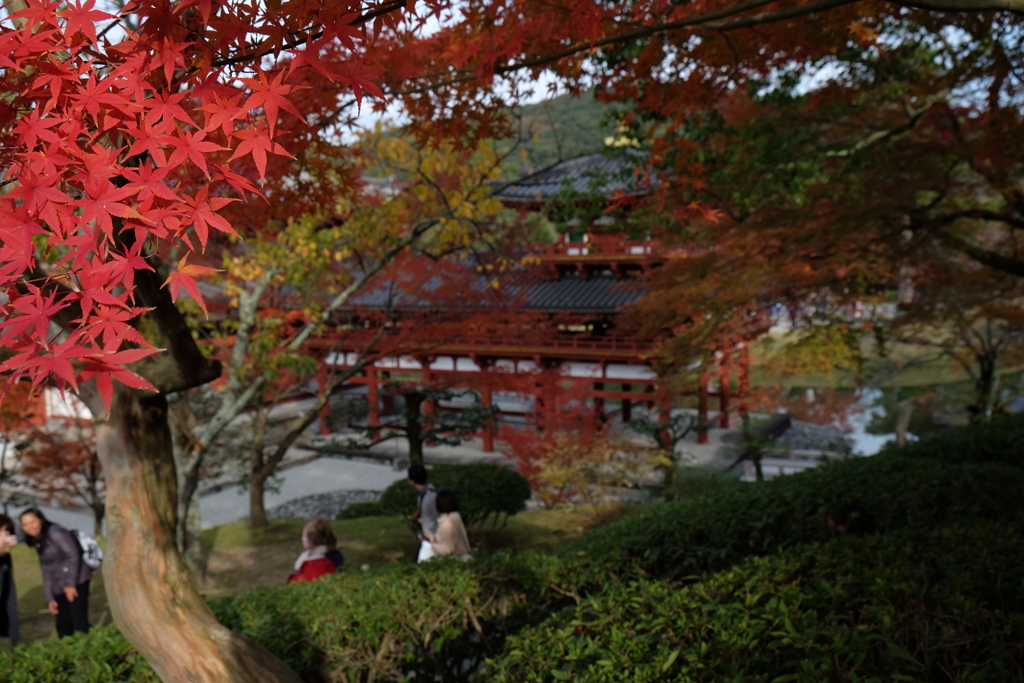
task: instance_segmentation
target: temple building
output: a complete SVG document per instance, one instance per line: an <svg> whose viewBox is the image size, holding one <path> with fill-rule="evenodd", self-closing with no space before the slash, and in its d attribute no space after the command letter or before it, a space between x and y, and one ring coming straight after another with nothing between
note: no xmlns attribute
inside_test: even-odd
<svg viewBox="0 0 1024 683"><path fill-rule="evenodd" d="M621 325L625 309L645 294L641 275L680 254L655 239L629 239L606 219L600 216L593 226L565 225L551 244L526 254L499 278L473 262L440 267L415 289L396 292L393 282L378 282L353 300L351 305L335 322L337 331L319 340L327 366L343 367L355 365L371 334L370 326L361 329L359 318L369 312L386 310L394 321L392 335L396 339L402 330L419 329L366 367L351 383L366 387L371 425L378 425L391 406L389 395L402 383L471 390L485 406L497 406L502 420L544 429L546 417L560 400L584 401L599 419L630 420L638 403L656 410L663 421L682 399L697 410L699 423L728 429L733 413L745 411L748 363L746 343L715 352L715 361L693 369L700 378L694 386L670 388L654 371L655 340L639 340ZM634 164L625 158L594 154L558 164L498 189L496 195L507 207L534 212L571 194L606 197L641 196L645 190L632 181ZM489 430L480 435L485 453L494 451L494 434ZM441 405L424 404L424 411L460 409L457 401ZM452 274L463 269L463 280ZM447 281L452 290L442 295ZM707 442L704 430L697 440Z"/></svg>

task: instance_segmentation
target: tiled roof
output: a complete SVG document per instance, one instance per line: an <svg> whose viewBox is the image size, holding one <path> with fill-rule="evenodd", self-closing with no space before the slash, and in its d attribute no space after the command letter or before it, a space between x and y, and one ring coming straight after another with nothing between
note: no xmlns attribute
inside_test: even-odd
<svg viewBox="0 0 1024 683"><path fill-rule="evenodd" d="M645 292L637 287L636 281L617 279L611 276L597 276L586 279L579 277L570 277L554 280L535 282L528 287L526 298L528 308L552 311L609 312L622 308L640 298Z"/></svg>
<svg viewBox="0 0 1024 683"><path fill-rule="evenodd" d="M637 286L637 280L618 279L608 274L589 278L577 277L566 277L556 280L545 280L528 273L522 273L517 279L503 284L503 297L487 296L489 279L482 277L475 279L468 289L480 294L479 298L468 295L457 303L449 299L442 305L446 308L480 309L496 305L521 306L528 310L589 313L613 312L624 307L644 295L645 291ZM389 298L388 286L382 284L352 298L352 306L381 309L387 305ZM408 293L398 293L391 299L391 306L401 309L428 309L440 305L428 296L418 297ZM440 285L440 279L435 277L425 284L422 290L435 291Z"/></svg>
<svg viewBox="0 0 1024 683"><path fill-rule="evenodd" d="M642 194L647 190L637 185L634 169L643 164L644 158L637 152L619 148L613 153L596 153L565 161L523 178L497 192L495 196L504 202L543 202L567 188L583 193L596 190L607 197L617 191L633 194Z"/></svg>

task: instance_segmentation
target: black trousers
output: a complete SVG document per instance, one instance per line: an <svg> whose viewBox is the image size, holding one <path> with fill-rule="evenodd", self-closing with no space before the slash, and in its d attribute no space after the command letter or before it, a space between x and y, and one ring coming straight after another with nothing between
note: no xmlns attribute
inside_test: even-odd
<svg viewBox="0 0 1024 683"><path fill-rule="evenodd" d="M76 586L78 597L73 601L69 601L63 592L54 598L58 606L58 612L56 616L56 628L59 638L70 636L77 632L88 633L90 627L88 615L88 602L90 581L86 581Z"/></svg>

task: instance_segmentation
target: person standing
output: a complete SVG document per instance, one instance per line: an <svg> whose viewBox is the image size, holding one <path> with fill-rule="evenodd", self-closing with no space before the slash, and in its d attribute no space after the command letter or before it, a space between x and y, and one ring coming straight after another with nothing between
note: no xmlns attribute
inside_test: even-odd
<svg viewBox="0 0 1024 683"><path fill-rule="evenodd" d="M20 642L20 635L18 615L17 595L13 573L13 565L10 550L18 543L13 520L6 515L0 513L0 637L7 637L10 641L12 648Z"/></svg>
<svg viewBox="0 0 1024 683"><path fill-rule="evenodd" d="M456 555L463 559L469 559L471 548L467 532L459 511L458 499L452 490L442 490L436 494L436 507L439 513L437 533L432 538L432 547L435 555Z"/></svg>
<svg viewBox="0 0 1024 683"><path fill-rule="evenodd" d="M92 569L83 561L81 548L76 538L68 530L47 520L41 511L36 508L30 508L21 513L20 520L27 544L38 552L42 572L44 596L48 599L48 610L56 616L56 626L58 637L63 638L72 635L76 632L88 633L90 627L88 615L88 600Z"/></svg>
<svg viewBox="0 0 1024 683"><path fill-rule="evenodd" d="M428 474L426 468L421 464L414 464L408 468L408 480L410 484L417 492L417 506L414 515L414 522L418 524L417 534L421 542L421 547L416 561L421 562L431 557L433 552L430 544L438 526L438 511L436 505L437 492L434 486L428 483Z"/></svg>

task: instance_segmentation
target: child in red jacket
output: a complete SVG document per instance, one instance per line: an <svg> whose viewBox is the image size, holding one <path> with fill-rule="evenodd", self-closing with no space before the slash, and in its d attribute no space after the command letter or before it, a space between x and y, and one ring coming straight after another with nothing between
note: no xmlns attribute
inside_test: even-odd
<svg viewBox="0 0 1024 683"><path fill-rule="evenodd" d="M326 519L321 518L308 523L303 529L302 536L302 544L305 549L296 560L293 573L287 578L287 583L302 581L311 581L322 576L335 573L342 567L344 560L343 556L337 549L337 539Z"/></svg>

